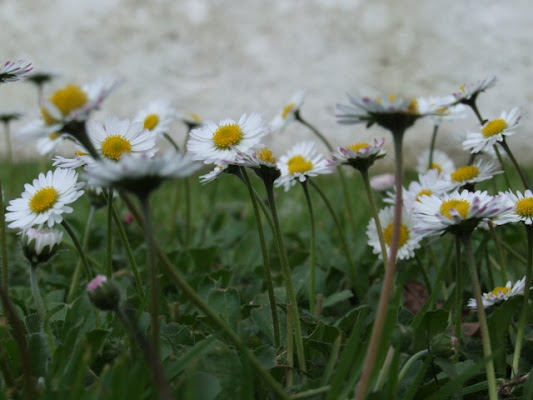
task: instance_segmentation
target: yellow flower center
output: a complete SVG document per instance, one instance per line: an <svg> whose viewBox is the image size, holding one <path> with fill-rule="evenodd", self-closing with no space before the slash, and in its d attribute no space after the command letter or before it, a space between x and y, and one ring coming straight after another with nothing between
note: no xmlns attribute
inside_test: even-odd
<svg viewBox="0 0 533 400"><path fill-rule="evenodd" d="M296 155L291 158L288 162L288 170L289 174L293 175L297 173L304 173L312 169L313 167L313 163L300 155Z"/></svg>
<svg viewBox="0 0 533 400"><path fill-rule="evenodd" d="M55 105L64 117L65 116L69 115L72 111L82 107L88 102L88 96L78 85L67 85L66 87L55 92L48 100ZM47 125L55 124L58 121L48 113L44 107L41 107L41 112L44 120Z"/></svg>
<svg viewBox="0 0 533 400"><path fill-rule="evenodd" d="M425 195L430 196L432 193L432 191L428 189L424 189L419 192L418 193L415 199L415 201L418 201L420 197Z"/></svg>
<svg viewBox="0 0 533 400"><path fill-rule="evenodd" d="M399 248L401 248L407 241L409 237L409 231L408 229L405 225L401 225L400 227ZM392 240L393 224L391 222L385 229L383 233L385 242L390 246L391 246Z"/></svg>
<svg viewBox="0 0 533 400"><path fill-rule="evenodd" d="M258 158L263 161L274 164L276 163L276 161L275 156L274 158L272 152L269 148L265 147L256 152L257 159Z"/></svg>
<svg viewBox="0 0 533 400"><path fill-rule="evenodd" d="M54 140L58 139L61 135L61 133L59 132L53 132L48 135L49 139Z"/></svg>
<svg viewBox="0 0 533 400"><path fill-rule="evenodd" d="M286 119L289 114L294 109L295 105L294 103L288 103L284 108L281 115L282 119Z"/></svg>
<svg viewBox="0 0 533 400"><path fill-rule="evenodd" d="M354 153L358 153L361 150L369 147L370 145L371 144L364 142L360 142L362 143L357 143L349 145L348 148L352 150Z"/></svg>
<svg viewBox="0 0 533 400"><path fill-rule="evenodd" d="M522 217L533 217L533 199L531 196L530 198L526 198L518 200L515 206L515 209L516 213Z"/></svg>
<svg viewBox="0 0 533 400"><path fill-rule="evenodd" d="M159 118L157 114L149 114L144 120L144 124L143 128L145 129L152 130L157 126L159 122Z"/></svg>
<svg viewBox="0 0 533 400"><path fill-rule="evenodd" d="M469 165L471 166L464 166L457 169L451 174L451 179L454 181L459 182L463 182L474 178L478 176L479 174L479 168L475 166Z"/></svg>
<svg viewBox="0 0 533 400"><path fill-rule="evenodd" d="M499 134L504 131L507 127L508 126L506 121L502 119L495 119L497 120L492 120L487 123L482 129L481 132L484 137L487 138L491 137L495 135Z"/></svg>
<svg viewBox="0 0 533 400"><path fill-rule="evenodd" d="M192 120L196 122L200 122L201 121L201 117L197 114L193 113L189 113L188 115Z"/></svg>
<svg viewBox="0 0 533 400"><path fill-rule="evenodd" d="M451 199L453 200L444 201L441 205L440 209L440 213L448 219L452 220L451 210L454 209L460 214L463 219L467 218L470 206L469 202L465 200Z"/></svg>
<svg viewBox="0 0 533 400"><path fill-rule="evenodd" d="M54 187L44 187L35 192L29 201L29 209L35 213L41 213L46 211L52 207L56 202L58 197L58 193Z"/></svg>
<svg viewBox="0 0 533 400"><path fill-rule="evenodd" d="M418 113L418 101L416 98L412 98L408 106L408 111L414 113Z"/></svg>
<svg viewBox="0 0 533 400"><path fill-rule="evenodd" d="M498 296L500 294L507 295L512 290L508 287L496 287L489 293L494 296Z"/></svg>
<svg viewBox="0 0 533 400"><path fill-rule="evenodd" d="M435 169L440 173L442 172L442 168L439 164L433 163L432 163L430 167L430 169Z"/></svg>
<svg viewBox="0 0 533 400"><path fill-rule="evenodd" d="M102 154L106 157L113 160L118 161L124 153L131 153L131 143L122 136L120 135L111 135L106 138L102 143L101 148Z"/></svg>
<svg viewBox="0 0 533 400"><path fill-rule="evenodd" d="M230 146L239 144L242 138L243 134L241 129L238 124L233 123L221 126L216 130L212 138L214 143L217 148L225 150L230 149Z"/></svg>
<svg viewBox="0 0 533 400"><path fill-rule="evenodd" d="M85 156L89 154L87 153L86 153L80 150L76 150L74 154L77 156Z"/></svg>
<svg viewBox="0 0 533 400"><path fill-rule="evenodd" d="M460 90L463 92L465 92L466 88L466 87L464 84L460 86Z"/></svg>

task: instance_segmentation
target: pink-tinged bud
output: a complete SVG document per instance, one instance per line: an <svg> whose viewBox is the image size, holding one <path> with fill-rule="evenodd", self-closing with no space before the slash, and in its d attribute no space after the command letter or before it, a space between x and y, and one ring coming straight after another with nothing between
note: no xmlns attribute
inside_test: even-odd
<svg viewBox="0 0 533 400"><path fill-rule="evenodd" d="M116 285L107 279L107 277L103 275L97 275L94 279L89 282L87 286L87 292L93 305L100 309L105 311L110 310L114 310L118 307L120 300L120 293Z"/></svg>
<svg viewBox="0 0 533 400"><path fill-rule="evenodd" d="M393 187L394 183L395 183L395 179L394 175L389 173L384 173L386 174L377 175L371 178L370 181L371 188L377 191L385 191Z"/></svg>
<svg viewBox="0 0 533 400"><path fill-rule="evenodd" d="M133 215L131 213L127 213L124 217L123 220L125 224L130 225L132 222L133 224L134 219Z"/></svg>

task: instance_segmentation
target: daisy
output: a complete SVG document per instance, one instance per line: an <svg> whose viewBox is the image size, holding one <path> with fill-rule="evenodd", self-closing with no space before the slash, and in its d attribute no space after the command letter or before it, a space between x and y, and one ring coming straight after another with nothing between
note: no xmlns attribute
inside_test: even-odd
<svg viewBox="0 0 533 400"><path fill-rule="evenodd" d="M517 190L515 195L510 189L508 192L500 192L500 195L506 196L512 206L511 210L507 213L494 219L494 223L498 225L508 223L513 223L521 221L527 225L533 225L533 192L528 189L523 194Z"/></svg>
<svg viewBox="0 0 533 400"><path fill-rule="evenodd" d="M439 97L433 97L419 98L417 99L420 112L424 114L428 114L428 119L434 126L438 126L445 121L450 121L466 118L465 106L461 104L449 105L454 102L454 97L450 95L451 96Z"/></svg>
<svg viewBox="0 0 533 400"><path fill-rule="evenodd" d="M294 145L285 155L281 156L277 164L282 175L274 182L275 187L284 186L286 192L295 185L297 181L304 182L310 177L316 176L320 174L328 174L333 172L332 168L321 154L317 153L315 142L304 142Z"/></svg>
<svg viewBox="0 0 533 400"><path fill-rule="evenodd" d="M58 168L53 171L49 171L46 175L42 173L34 180L32 184L26 184L25 189L20 198L10 201L5 218L7 222L13 221L7 226L11 228L26 229L35 226L41 227L46 224L49 228L55 224L63 222L63 213L70 213L74 210L67 205L73 202L83 195L83 190L80 189L86 184L82 182L77 182L78 178L78 174L72 170Z"/></svg>
<svg viewBox="0 0 533 400"><path fill-rule="evenodd" d="M143 128L148 130L153 134L159 137L165 133L167 133L170 126L177 118L177 111L167 102L158 100L150 103L144 108L138 111L134 119L134 120L143 122Z"/></svg>
<svg viewBox="0 0 533 400"><path fill-rule="evenodd" d="M300 109L303 104L306 95L305 91L299 91L294 94L290 100L284 107L280 113L270 122L270 127L271 131L283 130L287 125L296 119Z"/></svg>
<svg viewBox="0 0 533 400"><path fill-rule="evenodd" d="M403 201L405 209L411 210L415 202L419 200L420 197L425 195L428 196L433 194L438 195L446 191L448 183L444 178L436 169L432 169L425 174L419 174L418 181L414 181L409 184L407 190L403 189ZM394 202L394 194L383 200L392 203Z"/></svg>
<svg viewBox="0 0 533 400"><path fill-rule="evenodd" d="M467 133L466 140L463 141L463 149L468 150L472 153L476 153L490 149L496 144L503 141L505 137L514 134L514 130L519 124L522 115L520 108L516 107L508 112L504 111L500 114L500 118L487 121L482 127L480 132L471 132Z"/></svg>
<svg viewBox="0 0 533 400"><path fill-rule="evenodd" d="M205 164L218 163L222 160L233 161L236 156L236 149L240 151L245 152L250 149L259 142L261 138L269 133L269 129L259 113L253 113L249 116L243 114L237 123L231 119L226 119L221 121L217 124L211 121L207 121L201 128L193 129L190 133L190 138L187 143L187 149L192 155L193 159L204 161Z"/></svg>
<svg viewBox="0 0 533 400"><path fill-rule="evenodd" d="M57 247L62 241L63 233L57 229L49 228L35 229L37 228L30 228L21 232L21 240L24 254L29 261L36 264L47 261L51 256L55 254Z"/></svg>
<svg viewBox="0 0 533 400"><path fill-rule="evenodd" d="M374 139L373 143L363 142L356 143L343 147L338 147L336 151L332 152L332 159L328 161L330 165L335 166L339 164L351 165L353 167L357 169L367 169L378 159L385 157L386 153L383 149L383 145L386 139L382 138L383 139Z"/></svg>
<svg viewBox="0 0 533 400"><path fill-rule="evenodd" d="M446 190L452 190L457 189L466 185L473 185L478 182L484 181L492 178L496 174L502 173L504 171L499 170L500 166L498 162L494 160L490 160L486 161L478 158L474 165L468 165L459 167L447 176L449 180Z"/></svg>
<svg viewBox="0 0 533 400"><path fill-rule="evenodd" d="M452 94L455 99L455 103L468 103L475 100L478 94L494 86L496 82L496 75L488 75L485 79L478 81L474 83L464 84L460 86L460 92L454 93Z"/></svg>
<svg viewBox="0 0 533 400"><path fill-rule="evenodd" d="M237 156L233 163L237 165L251 168L264 182L270 185L279 177L281 173L276 163L276 159L273 155L272 151L267 147L263 147L254 151L249 150L246 154L237 150Z"/></svg>
<svg viewBox="0 0 533 400"><path fill-rule="evenodd" d="M435 195L426 196L426 195L419 197L418 201L413 203L413 217L415 221L414 231L425 236L438 235L446 232L457 233L467 233L473 231L482 220L489 218L494 218L504 214L511 209L508 200L503 196L489 196L486 191L482 191L470 192L464 189L462 192L456 191L450 194L444 194L439 197Z"/></svg>
<svg viewBox="0 0 533 400"><path fill-rule="evenodd" d="M10 61L6 61L0 68L0 84L2 83L13 82L17 81L26 74L32 70L32 65L26 61L21 60L14 62Z"/></svg>
<svg viewBox="0 0 533 400"><path fill-rule="evenodd" d="M188 153L170 151L161 156L152 157L152 153L143 153L135 155L130 154L126 154L116 161L108 160L103 159L89 164L86 168L88 175L88 184L91 186L110 187L118 187L139 194L149 193L159 186L165 180L169 180L189 176L200 168L201 164L192 160Z"/></svg>
<svg viewBox="0 0 533 400"><path fill-rule="evenodd" d="M513 284L509 280L504 287L498 287L494 288L491 292L484 293L482 298L483 308L487 308L500 302L505 301L514 296L521 295L524 293L525 285L525 277ZM472 310L477 310L477 306L476 299L473 298L469 299L467 307Z"/></svg>
<svg viewBox="0 0 533 400"><path fill-rule="evenodd" d="M340 113L336 115L340 124L349 124L366 123L368 128L375 123L393 132L397 132L400 128L402 131L414 124L417 119L424 116L418 108L418 103L416 98L407 98L391 95L385 98L372 99L367 97L352 96L348 94L349 101L353 105L336 105Z"/></svg>
<svg viewBox="0 0 533 400"><path fill-rule="evenodd" d="M190 130L194 128L199 127L203 125L203 121L201 117L198 114L194 113L186 113L188 114L177 113L177 119L182 121L189 129Z"/></svg>
<svg viewBox="0 0 533 400"><path fill-rule="evenodd" d="M400 229L400 237L397 258L401 260L408 259L414 256L414 250L420 248L420 244L421 236L417 234L413 231L413 221L409 212L405 208L402 212L402 217ZM392 239L394 212L394 207L390 206L383 209L379 212L379 219L380 223L383 228L383 233L388 255L390 252L390 247ZM368 224L366 233L368 238L368 243L373 249L373 254L378 254L382 260L381 247L375 221L372 219Z"/></svg>
<svg viewBox="0 0 533 400"><path fill-rule="evenodd" d="M440 173L451 174L455 169L455 165L452 159L444 152L440 150L434 150L433 155L432 164L430 169L436 169ZM430 150L425 150L418 158L418 164L416 169L419 174L428 172L428 163Z"/></svg>
<svg viewBox="0 0 533 400"><path fill-rule="evenodd" d="M220 162L219 164L215 165L214 169L208 173L200 176L199 179L200 179L200 183L205 184L211 182L215 180L219 177L221 173L226 172L227 172L227 170L230 165L229 164L224 162Z"/></svg>

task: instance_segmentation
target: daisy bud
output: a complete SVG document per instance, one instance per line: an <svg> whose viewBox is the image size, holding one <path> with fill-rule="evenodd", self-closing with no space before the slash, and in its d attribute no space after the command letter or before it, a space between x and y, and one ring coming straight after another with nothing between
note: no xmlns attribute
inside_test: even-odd
<svg viewBox="0 0 533 400"><path fill-rule="evenodd" d="M58 246L62 242L63 233L55 229L47 228L42 229L30 228L21 232L22 249L25 256L32 265L36 265L47 261L57 252Z"/></svg>
<svg viewBox="0 0 533 400"><path fill-rule="evenodd" d="M457 354L458 350L458 338L456 337L445 334L439 334L433 338L430 343L430 349L433 354L438 357L445 358L452 358Z"/></svg>
<svg viewBox="0 0 533 400"><path fill-rule="evenodd" d="M89 282L87 286L87 292L91 301L95 307L101 310L107 311L116 309L120 301L120 293L116 285L107 279L107 277L103 275L97 275L94 279Z"/></svg>

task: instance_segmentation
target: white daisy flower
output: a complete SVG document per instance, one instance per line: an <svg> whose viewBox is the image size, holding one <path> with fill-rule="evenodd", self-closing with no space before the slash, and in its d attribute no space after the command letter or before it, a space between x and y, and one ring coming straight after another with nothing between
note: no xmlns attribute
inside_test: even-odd
<svg viewBox="0 0 533 400"><path fill-rule="evenodd" d="M156 142L156 137L150 134L148 130L144 129L142 122L132 122L127 119L122 120L115 116L108 116L103 124L93 120L87 121L87 133L96 151L102 159L117 161L125 154L138 154L143 153L152 156L156 153L157 149L155 146ZM84 151L84 149L79 148L78 150Z"/></svg>
<svg viewBox="0 0 533 400"><path fill-rule="evenodd" d="M286 192L295 185L297 181L304 182L310 177L316 176L320 174L328 174L333 172L332 168L319 152L317 152L315 142L303 142L295 145L284 155L280 157L277 163L281 175L274 183L275 187L284 186Z"/></svg>
<svg viewBox="0 0 533 400"><path fill-rule="evenodd" d="M525 277L513 284L509 280L504 287L498 287L494 288L491 292L484 293L482 298L483 308L485 309L500 302L506 301L511 297L519 295L523 295L525 287ZM468 302L467 307L472 310L477 310L477 303L475 298L471 298Z"/></svg>
<svg viewBox="0 0 533 400"><path fill-rule="evenodd" d="M420 112L424 114L428 114L428 119L434 126L438 126L445 121L450 121L466 118L465 106L461 104L449 105L454 102L454 97L450 95L451 96L439 97L433 97L419 98L417 99Z"/></svg>
<svg viewBox="0 0 533 400"><path fill-rule="evenodd" d="M231 161L235 159L237 153L235 149L245 152L258 144L261 138L269 133L269 129L259 113L253 113L249 116L243 114L237 123L231 119L226 119L221 121L217 124L212 121L207 121L201 128L193 129L190 133L190 138L187 143L187 148L194 159L204 161L205 164L218 163L222 160Z"/></svg>
<svg viewBox="0 0 533 400"><path fill-rule="evenodd" d="M403 209L400 230L400 237L397 258L401 260L408 259L414 256L414 251L420 247L421 237L413 231L413 221L410 214L407 210ZM389 254L392 240L394 213L394 207L390 206L380 210L378 215L380 223L383 228L383 233L387 251ZM381 247L374 218L371 219L367 227L366 233L368 238L368 243L373 249L373 254L378 254L382 260Z"/></svg>
<svg viewBox="0 0 533 400"><path fill-rule="evenodd" d="M88 154L80 150L76 150L74 154L74 158L68 158L61 156L55 156L53 159L53 166L56 167L71 169L75 169L84 166L88 163L86 159L90 156ZM92 157L90 160L92 161Z"/></svg>
<svg viewBox="0 0 533 400"><path fill-rule="evenodd" d="M111 160L101 160L91 163L86 166L86 171L88 174L88 182L90 186L111 187L119 187L135 193L149 193L157 187L165 180L169 180L189 176L200 168L201 164L192 160L188 153L170 151L161 156L152 157L152 153L126 154L119 158L116 162Z"/></svg>
<svg viewBox="0 0 533 400"><path fill-rule="evenodd" d="M428 168L429 164L429 156L430 150L424 150L418 158L418 162L416 170L420 174L426 173L430 169L436 169L440 173L448 174L452 173L455 169L455 165L452 159L444 152L440 150L435 149L433 153L433 157L432 161L431 168Z"/></svg>
<svg viewBox="0 0 533 400"><path fill-rule="evenodd" d="M9 82L13 82L17 81L21 78L26 74L32 70L32 64L24 60L19 60L15 62L7 61L0 66L0 84Z"/></svg>
<svg viewBox="0 0 533 400"><path fill-rule="evenodd" d="M357 169L363 168L367 169L378 159L385 157L386 153L383 147L385 140L386 139L383 138L379 139L374 139L373 143L363 142L356 143L343 147L338 147L337 150L332 152L332 159L328 161L331 166L336 166L340 163L350 165Z"/></svg>
<svg viewBox="0 0 533 400"><path fill-rule="evenodd" d="M533 192L528 189L523 194L517 190L515 195L510 189L508 192L500 192L499 194L507 197L512 207L509 212L493 220L495 224L499 225L507 223L515 223L521 221L527 225L533 225Z"/></svg>
<svg viewBox="0 0 533 400"><path fill-rule="evenodd" d="M194 113L184 113L178 112L177 115L177 119L179 120L186 125L190 129L192 129L203 125L203 121L202 119L198 114Z"/></svg>
<svg viewBox="0 0 533 400"><path fill-rule="evenodd" d="M283 130L288 124L295 120L300 109L303 104L305 98L306 92L302 90L294 94L290 100L284 107L280 113L270 122L270 127L271 131Z"/></svg>
<svg viewBox="0 0 533 400"><path fill-rule="evenodd" d="M254 151L250 150L246 153L238 151L236 158L233 162L233 164L251 168L266 184L271 185L276 179L280 177L281 173L277 165L276 160L271 150L267 147L263 147Z"/></svg>
<svg viewBox="0 0 533 400"><path fill-rule="evenodd" d="M454 93L452 94L455 99L455 103L467 103L471 101L474 101L478 94L494 86L496 82L496 75L490 75L482 80L478 81L474 83L464 84L460 86L460 92Z"/></svg>
<svg viewBox="0 0 533 400"><path fill-rule="evenodd" d="M224 162L220 162L219 164L215 165L214 169L208 173L200 176L199 179L200 179L200 183L205 184L211 182L215 180L219 177L221 173L226 172L226 171L229 166L229 164Z"/></svg>
<svg viewBox="0 0 533 400"><path fill-rule="evenodd" d="M504 111L500 114L500 118L487 121L482 127L480 132L471 132L467 133L466 140L462 141L463 149L468 150L472 153L476 153L490 149L496 144L503 141L505 137L514 134L514 130L519 124L522 115L519 107L516 107L508 112Z"/></svg>
<svg viewBox="0 0 533 400"><path fill-rule="evenodd" d="M490 179L495 175L504 172L500 170L500 164L494 160L486 160L478 159L474 165L470 165L462 166L458 168L450 174L446 176L448 183L446 190L452 190L457 189L466 185L470 185Z"/></svg>
<svg viewBox="0 0 533 400"><path fill-rule="evenodd" d="M159 137L165 133L168 133L169 128L172 123L177 120L178 116L177 111L167 102L159 100L150 103L144 108L138 111L134 119L134 120L143 122L143 128L148 130L153 134Z"/></svg>
<svg viewBox="0 0 533 400"><path fill-rule="evenodd" d="M82 182L77 182L78 174L72 170L58 168L53 171L49 171L46 175L42 173L34 180L32 184L25 184L25 189L20 198L10 201L5 218L7 222L12 222L7 226L11 228L26 229L35 226L41 227L46 224L48 227L52 227L55 223L61 223L63 219L63 213L70 213L74 210L67 205L73 202L83 195L81 188L86 184Z"/></svg>
<svg viewBox="0 0 533 400"><path fill-rule="evenodd" d="M450 194L443 194L439 197L435 195L419 197L418 201L413 203L413 218L415 222L414 231L425 236L438 235L446 232L457 233L467 231L472 231L484 219L497 217L507 212L511 207L504 196L489 196L486 191L482 191L470 192L464 189L462 192L456 191Z"/></svg>
<svg viewBox="0 0 533 400"><path fill-rule="evenodd" d="M442 174L440 174L436 169L432 169L424 174L419 174L418 181L414 181L409 184L407 190L403 189L403 204L406 209L411 210L413 206L414 202L418 201L420 197L425 195L428 196L433 194L438 195L445 192L449 182L444 179ZM390 197L383 200L386 202L394 203L394 193L392 193Z"/></svg>
<svg viewBox="0 0 533 400"><path fill-rule="evenodd" d="M43 262L50 258L54 254L57 247L62 241L63 233L57 229L51 228L44 228L40 229L34 228L30 228L20 232L22 236L21 240L23 245L23 250L25 255L30 261Z"/></svg>

